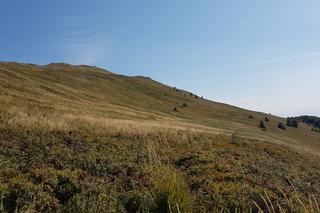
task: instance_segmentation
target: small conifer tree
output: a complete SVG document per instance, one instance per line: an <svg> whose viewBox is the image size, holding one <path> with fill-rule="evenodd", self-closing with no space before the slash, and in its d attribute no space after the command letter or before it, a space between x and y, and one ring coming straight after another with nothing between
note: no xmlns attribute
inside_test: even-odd
<svg viewBox="0 0 320 213"><path fill-rule="evenodd" d="M266 127L263 121L261 119L259 126L260 128L265 129L266 129Z"/></svg>
<svg viewBox="0 0 320 213"><path fill-rule="evenodd" d="M278 127L279 128L285 130L286 129L285 125L281 122L279 122Z"/></svg>

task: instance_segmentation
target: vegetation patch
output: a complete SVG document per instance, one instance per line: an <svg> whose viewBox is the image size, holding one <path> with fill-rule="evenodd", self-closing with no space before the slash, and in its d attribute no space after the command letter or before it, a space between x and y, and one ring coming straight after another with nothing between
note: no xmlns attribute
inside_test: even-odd
<svg viewBox="0 0 320 213"><path fill-rule="evenodd" d="M161 212L166 211L179 212L219 211L223 209L229 211L255 209L254 201L263 207L264 203L260 196L266 191L272 201L280 203L286 199L278 192L278 185L289 197L292 192L290 185L285 177L289 175L300 194L313 195L319 202L320 186L320 169L319 160L301 155L280 146L245 139L235 135L229 137L198 133L182 132L151 134L139 137L120 133L121 137L112 135L98 136L82 132L68 132L58 131L45 132L29 131L26 136L24 129L1 129L0 133L2 142L1 157L7 160L7 166L0 168L0 182L2 198L2 205L5 212L23 211L28 210L44 212L49 210L54 212L74 210L85 212L87 208L94 212L106 211L129 212L141 211L148 212Z"/></svg>
<svg viewBox="0 0 320 213"><path fill-rule="evenodd" d="M284 130L286 130L286 128L284 124L280 122L278 125L278 128Z"/></svg>
<svg viewBox="0 0 320 213"><path fill-rule="evenodd" d="M292 117L288 117L287 120L287 126L294 127L294 128L298 128L299 126L298 120L297 119Z"/></svg>

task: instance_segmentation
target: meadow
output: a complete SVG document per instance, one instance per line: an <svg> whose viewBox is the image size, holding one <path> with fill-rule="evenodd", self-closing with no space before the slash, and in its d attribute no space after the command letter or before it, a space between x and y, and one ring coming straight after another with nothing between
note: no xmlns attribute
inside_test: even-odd
<svg viewBox="0 0 320 213"><path fill-rule="evenodd" d="M116 75L93 67L58 64L43 66L9 63L0 63L0 212L263 212L319 212L320 194L320 186L319 133L310 130L307 125L302 124L298 129L287 127L287 130L277 129L277 123L286 119L267 114L249 111L227 105L209 101L183 90L176 90L144 77L128 77ZM266 131L262 131L258 126L259 120L270 117ZM250 114L254 119L247 118Z"/></svg>

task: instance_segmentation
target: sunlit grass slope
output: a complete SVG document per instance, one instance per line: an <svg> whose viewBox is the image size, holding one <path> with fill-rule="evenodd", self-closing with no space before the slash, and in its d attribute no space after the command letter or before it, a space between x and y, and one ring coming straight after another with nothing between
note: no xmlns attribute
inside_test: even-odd
<svg viewBox="0 0 320 213"><path fill-rule="evenodd" d="M109 118L139 121L151 121L160 123L169 122L179 126L180 122L214 128L211 130L230 134L234 133L285 144L298 147L303 150L320 151L320 134L310 131L309 127L302 124L298 129L288 127L285 131L277 128L279 122L286 123L285 119L262 113L254 112L200 98L201 94L197 94L199 98L189 92L181 90L177 91L172 88L145 77L130 77L114 74L95 67L83 66L73 66L65 64L50 64L46 66L39 66L26 64L8 63L0 63L0 87L1 107L6 109L17 115L14 111L18 110L21 116L43 116L43 120L51 121L56 124L55 119L60 116L86 118L91 120ZM267 131L262 131L258 127L260 120L264 120L267 116L271 121L266 123ZM248 115L252 115L255 119L249 119ZM187 106L183 107L184 102Z"/></svg>
<svg viewBox="0 0 320 213"><path fill-rule="evenodd" d="M301 123L299 128L287 127L286 131L276 128L279 122L285 123L285 119L267 114L249 111L228 105L214 102L197 97L189 92L167 86L145 77L130 77L117 75L95 67L60 64L41 66L13 63L0 63L0 212L260 212L319 212L320 194L320 178L319 141L320 135ZM262 131L258 126L265 117L269 118L266 131Z"/></svg>

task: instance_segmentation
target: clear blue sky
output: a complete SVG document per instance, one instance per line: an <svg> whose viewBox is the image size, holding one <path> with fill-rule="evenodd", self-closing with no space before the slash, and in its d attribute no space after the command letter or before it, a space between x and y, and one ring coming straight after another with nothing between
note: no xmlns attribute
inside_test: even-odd
<svg viewBox="0 0 320 213"><path fill-rule="evenodd" d="M289 115L312 114L320 116L320 0L232 0L163 0L159 1L145 0L57 0L53 1L35 0L0 0L0 60L45 64L52 62L64 62L74 64L87 64L96 65L124 75L145 75L167 84L192 91L207 98L247 108L285 116Z"/></svg>

